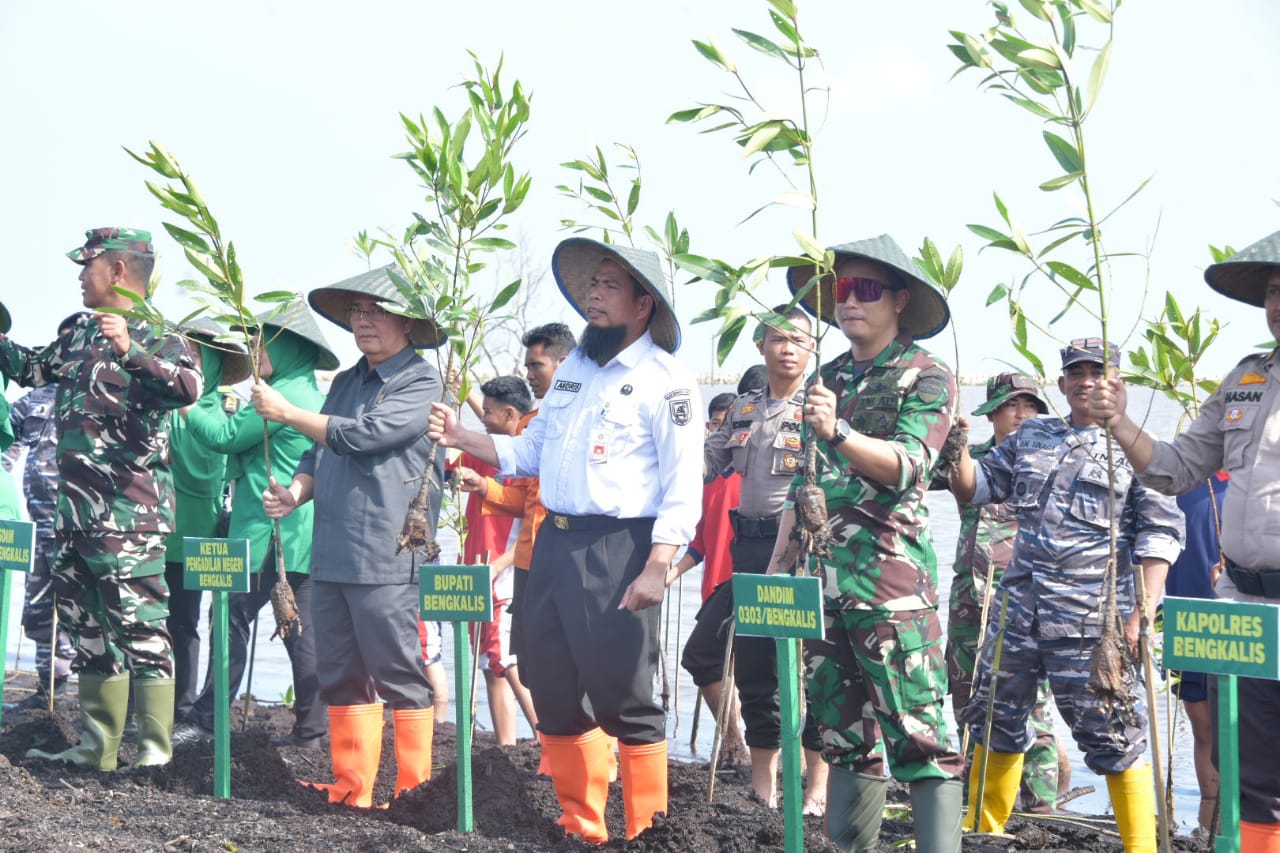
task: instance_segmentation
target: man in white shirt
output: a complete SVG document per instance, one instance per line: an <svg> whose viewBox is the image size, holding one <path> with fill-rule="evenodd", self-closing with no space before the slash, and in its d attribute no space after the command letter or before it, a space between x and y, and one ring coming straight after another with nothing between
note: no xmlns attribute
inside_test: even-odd
<svg viewBox="0 0 1280 853"><path fill-rule="evenodd" d="M658 658L658 607L664 595L666 572L679 547L691 541L701 509L701 401L694 375L672 357L681 337L656 254L574 237L559 244L553 257L553 272L563 293L588 322L580 344L558 368L538 416L519 437L491 436L462 429L448 406L433 406L429 431L444 447L456 447L498 466L503 474L541 477L541 498L549 513L536 541L523 610L524 634L521 663L532 691L566 831L596 844L608 839L603 815L608 791L608 736L619 739L628 839L651 825L653 815L667 808L665 716L653 690Z"/></svg>

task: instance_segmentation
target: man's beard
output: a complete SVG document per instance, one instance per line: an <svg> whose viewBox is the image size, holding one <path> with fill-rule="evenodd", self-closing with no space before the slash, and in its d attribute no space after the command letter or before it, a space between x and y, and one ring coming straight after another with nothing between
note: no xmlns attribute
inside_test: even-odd
<svg viewBox="0 0 1280 853"><path fill-rule="evenodd" d="M619 352L627 332L626 325L616 326L600 327L588 324L581 335L579 345L585 356L596 362L599 366L603 366Z"/></svg>

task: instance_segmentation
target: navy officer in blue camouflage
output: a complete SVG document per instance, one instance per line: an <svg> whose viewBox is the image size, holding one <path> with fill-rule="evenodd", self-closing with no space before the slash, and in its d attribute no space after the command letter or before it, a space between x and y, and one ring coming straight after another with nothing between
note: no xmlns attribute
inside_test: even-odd
<svg viewBox="0 0 1280 853"><path fill-rule="evenodd" d="M1185 522L1174 501L1139 483L1118 444L1113 447L1114 470L1109 476L1106 432L1089 413L1089 392L1104 379L1106 362L1118 369L1119 351L1110 344L1105 357L1101 338L1077 339L1061 350L1063 374L1058 384L1069 405L1069 417L1033 417L976 463L965 450L950 483L957 498L975 504L1002 503L1016 514L1019 526L1012 559L1001 580L975 675L973 694L959 721L970 726L976 744L969 790L975 798L985 750L986 784L979 822L973 802L965 826L999 832L1011 813L1020 780L1023 754L1035 738L1028 721L1040 680L1048 676L1057 704L1091 770L1105 778L1126 851L1155 851L1153 779L1141 757L1146 748L1147 713L1132 681L1127 695L1113 701L1089 689L1093 651L1101 644L1107 611L1105 596L1111 519L1114 511L1118 527L1117 609L1127 616L1123 632L1132 652L1136 648L1140 617L1135 604L1135 571L1142 571L1150 618L1170 564L1181 551ZM996 693L990 743L983 743L983 729L990 690ZM1001 644L1001 665L993 680L992 664L996 644ZM1007 602L1004 630L998 622Z"/></svg>

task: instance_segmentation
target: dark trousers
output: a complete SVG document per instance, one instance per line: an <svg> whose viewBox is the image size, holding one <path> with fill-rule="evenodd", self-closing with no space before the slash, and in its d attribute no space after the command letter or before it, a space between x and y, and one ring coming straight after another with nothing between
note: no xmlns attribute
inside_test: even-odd
<svg viewBox="0 0 1280 853"><path fill-rule="evenodd" d="M317 627L314 623L312 600L313 584L309 574L286 572L286 579L293 590L303 629L301 633L283 641L290 660L293 680L295 721L292 732L296 738L314 738L327 733L326 709L320 700L317 673ZM259 573L250 577L250 593L231 593L228 597L228 658L229 696L237 695L247 663L252 624L268 601L277 577L274 552L269 552ZM215 702L212 672L213 661L211 654L204 686L189 715L190 720L209 730L214 728Z"/></svg>
<svg viewBox="0 0 1280 853"><path fill-rule="evenodd" d="M618 609L625 589L640 575L651 548L652 519L617 519L594 516L569 518L561 529L553 512L539 529L522 607L524 646L519 666L530 686L542 733L573 737L598 727L627 745L653 744L665 739L665 714L655 698L654 684L658 663L659 606L636 612Z"/></svg>
<svg viewBox="0 0 1280 853"><path fill-rule="evenodd" d="M1280 682L1242 677L1237 679L1238 701L1238 734L1241 820L1257 823L1280 823L1280 776L1276 773L1273 751L1276 731L1280 723ZM1208 697L1213 737L1212 757L1215 768L1219 766L1218 718L1217 714L1219 679L1210 675Z"/></svg>
<svg viewBox="0 0 1280 853"><path fill-rule="evenodd" d="M420 644L418 632L419 598L416 579L410 584L352 584L316 581L312 603L312 615L315 626L316 650L320 663L318 673L321 698L329 705L344 706L374 703L380 699L397 711L432 708L434 695L420 662Z"/></svg>
<svg viewBox="0 0 1280 853"><path fill-rule="evenodd" d="M681 665L690 675L695 685L701 689L722 679L728 628L733 616L732 581L726 581L716 586L711 595L703 604L696 615L695 622L681 655Z"/></svg>
<svg viewBox="0 0 1280 853"><path fill-rule="evenodd" d="M775 639L770 637L756 637L734 634L734 670L745 731L745 741L750 748L779 749L782 737ZM775 542L774 538L734 538L730 548L735 573L761 574L767 570ZM821 735L807 700L801 741L806 749L818 751L822 749Z"/></svg>
<svg viewBox="0 0 1280 853"><path fill-rule="evenodd" d="M184 721L196 702L200 689L198 670L200 643L198 632L200 609L203 591L198 589L189 591L184 588L184 567L182 562L165 562L165 577L169 590L169 613L166 624L172 640L176 687L175 694L175 720Z"/></svg>
<svg viewBox="0 0 1280 853"><path fill-rule="evenodd" d="M523 606L529 573L527 569L517 566L514 569L512 595L508 608L508 613L510 617L510 633L509 646L510 654L517 660L517 676L521 684L528 690L529 685L524 674L524 667L518 665L524 644L523 623Z"/></svg>

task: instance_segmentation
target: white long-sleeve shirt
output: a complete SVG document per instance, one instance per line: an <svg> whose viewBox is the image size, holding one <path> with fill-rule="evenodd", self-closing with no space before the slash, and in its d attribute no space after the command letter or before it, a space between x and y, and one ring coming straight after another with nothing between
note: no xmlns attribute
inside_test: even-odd
<svg viewBox="0 0 1280 853"><path fill-rule="evenodd" d="M702 403L695 376L668 353L654 344L648 332L602 367L575 349L557 370L538 414L520 436L493 436L502 474L540 477L540 497L549 511L571 515L604 515L621 518L656 518L651 542L681 546L692 540L701 513L703 428L701 423Z"/></svg>

